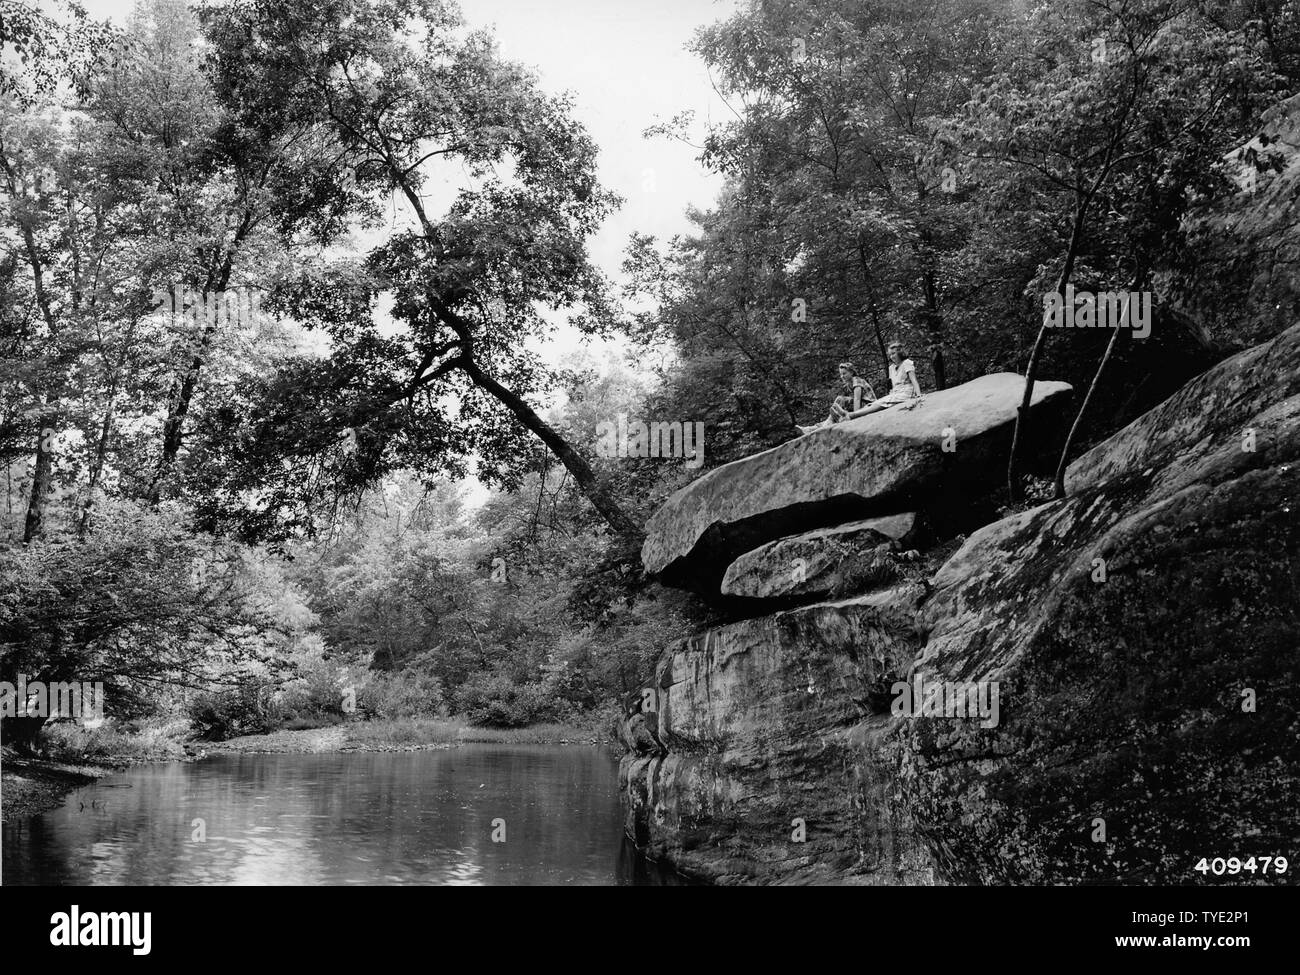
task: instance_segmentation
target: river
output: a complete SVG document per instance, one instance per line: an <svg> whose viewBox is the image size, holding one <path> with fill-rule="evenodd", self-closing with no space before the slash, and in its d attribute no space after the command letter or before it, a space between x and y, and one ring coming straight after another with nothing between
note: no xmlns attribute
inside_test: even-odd
<svg viewBox="0 0 1300 975"><path fill-rule="evenodd" d="M453 749L398 753L218 755L196 762L145 766L107 777L69 795L61 808L3 827L3 883L91 885L281 885L404 884L453 885L663 885L681 881L638 855L623 835L615 757L607 750L591 746L515 746L467 744Z"/></svg>

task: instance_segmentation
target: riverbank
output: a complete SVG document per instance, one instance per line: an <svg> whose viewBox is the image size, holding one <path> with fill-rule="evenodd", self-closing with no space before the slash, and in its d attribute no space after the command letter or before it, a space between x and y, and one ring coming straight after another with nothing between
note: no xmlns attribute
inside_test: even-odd
<svg viewBox="0 0 1300 975"><path fill-rule="evenodd" d="M6 750L3 759L3 776L0 810L4 823L13 822L57 807L65 795L92 782L97 778L115 770L97 765L73 765L36 759L19 759Z"/></svg>
<svg viewBox="0 0 1300 975"><path fill-rule="evenodd" d="M160 762L198 760L210 754L233 753L262 754L315 754L335 752L404 752L453 748L466 743L526 744L599 744L607 740L592 728L550 723L517 729L477 728L457 719L396 719L347 723L306 730L284 730L214 742L168 740L106 731L102 734L77 729L75 743L68 740L67 730L59 729L60 738L39 758L21 757L10 748L3 749L0 797L0 820L8 823L57 808L66 795L96 779L136 765Z"/></svg>
<svg viewBox="0 0 1300 975"><path fill-rule="evenodd" d="M498 729L474 727L458 720L398 719L396 720L349 723L308 730L285 730L204 744L203 748L212 753L313 753L371 751L414 751L452 747L467 743L536 744L598 744L605 740L591 728L559 724L546 724L517 729Z"/></svg>

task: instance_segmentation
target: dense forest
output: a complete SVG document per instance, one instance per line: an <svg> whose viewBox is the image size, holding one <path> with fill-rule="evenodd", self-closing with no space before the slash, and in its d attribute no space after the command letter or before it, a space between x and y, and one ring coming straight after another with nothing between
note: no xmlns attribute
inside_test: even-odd
<svg viewBox="0 0 1300 975"><path fill-rule="evenodd" d="M670 493L711 468L783 442L825 414L839 361L850 360L878 390L887 389L885 345L901 338L927 390L1006 370L1094 389L1069 445L1019 430L1002 504L1048 495L1059 462L1104 438L1226 354L1276 334L1275 319L1244 306L1204 214L1281 166L1275 145L1240 154L1268 109L1300 88L1300 7L1282 0L766 0L700 30L692 45L731 112L708 126L686 112L653 126L645 138L684 140L725 184L713 206L690 215L694 232L668 241L635 234L616 274L595 265L589 242L622 201L598 180L599 151L563 95L501 55L493 39L443 0L141 0L125 28L97 23L72 2L43 7L3 0L0 13L0 471L0 679L104 681L112 719L133 724L182 716L209 738L370 718L457 716L494 728L556 722L606 728L660 651L711 610L644 577L638 555L645 519ZM1157 293L1152 336L1043 328L1042 294L1067 289ZM705 425L705 459L606 455L597 430L620 417ZM549 354L558 321L619 354ZM30 743L37 728L5 721L4 740Z"/></svg>

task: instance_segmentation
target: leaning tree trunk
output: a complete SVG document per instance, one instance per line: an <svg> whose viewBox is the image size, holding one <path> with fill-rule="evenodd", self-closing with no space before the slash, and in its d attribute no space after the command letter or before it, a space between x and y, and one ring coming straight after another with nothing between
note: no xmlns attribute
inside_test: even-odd
<svg viewBox="0 0 1300 975"><path fill-rule="evenodd" d="M631 547L645 537L641 526L623 510L606 483L598 478L584 457L534 411L523 398L484 372L475 357L473 327L453 310L436 288L430 288L427 296L431 310L456 336L459 347L458 366L475 384L503 404L519 422L541 439L573 476L579 489L605 521ZM399 173L390 155L389 163L397 188L401 190L413 208L427 241L437 250L441 250L440 238L428 216L418 192Z"/></svg>
<svg viewBox="0 0 1300 975"><path fill-rule="evenodd" d="M1026 369L1025 385L1022 400L1018 408L1007 470L1007 483L1009 498L1013 503L1022 500L1024 495L1019 475L1019 461L1021 451L1029 439L1029 417L1034 386L1038 371L1040 358L1048 328L1046 315L1043 315ZM1070 240L1062 270L1057 282L1056 293L1063 295L1071 277L1081 243L1088 201L1084 200L1077 205Z"/></svg>
<svg viewBox="0 0 1300 975"><path fill-rule="evenodd" d="M1065 497L1064 479L1070 451L1084 415L1097 387L1115 346L1121 326L1117 324L1114 328L1102 358L1064 443L1054 478L1054 497L1059 500Z"/></svg>
<svg viewBox="0 0 1300 975"><path fill-rule="evenodd" d="M1054 478L1054 497L1059 500L1065 497L1064 479L1070 451L1087 409L1099 384L1103 373L1111 357L1131 301L1131 293L1136 284L1136 278L1129 286L1128 295L1099 364L1064 443Z"/></svg>
<svg viewBox="0 0 1300 975"><path fill-rule="evenodd" d="M517 394L486 374L471 356L466 356L462 369L476 385L504 404L520 422L542 440L574 477L579 489L611 528L624 537L639 538L643 536L641 526L623 511L606 484L598 478L584 457L544 420Z"/></svg>
<svg viewBox="0 0 1300 975"><path fill-rule="evenodd" d="M1116 131L1109 144L1097 176L1088 188L1076 183L1076 207L1064 264L1057 285L1057 293L1063 296L1070 279L1082 242L1088 209L1110 174L1119 142L1123 135L1123 124L1132 105L1131 98L1119 117ZM1028 441L1029 415L1034 384L1037 376L1039 361L1047 329L1047 320L1045 315L1041 322L1026 370L1026 382L1022 401L1018 409L1007 470L1008 494L1012 503L1023 500L1023 491L1019 476L1019 457L1024 444Z"/></svg>

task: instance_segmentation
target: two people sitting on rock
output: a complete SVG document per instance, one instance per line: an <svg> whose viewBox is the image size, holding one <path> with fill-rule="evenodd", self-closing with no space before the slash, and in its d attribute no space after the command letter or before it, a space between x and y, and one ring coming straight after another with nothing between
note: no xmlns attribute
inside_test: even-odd
<svg viewBox="0 0 1300 975"><path fill-rule="evenodd" d="M798 428L801 434L807 434L835 423L863 416L898 405L910 410L923 402L923 396L912 359L906 358L901 341L894 341L888 347L888 354L891 361L888 370L892 388L887 395L878 399L874 397L868 382L855 375L853 365L846 362L839 365L840 380L847 390L846 394L837 396L833 402L827 419L816 425Z"/></svg>

